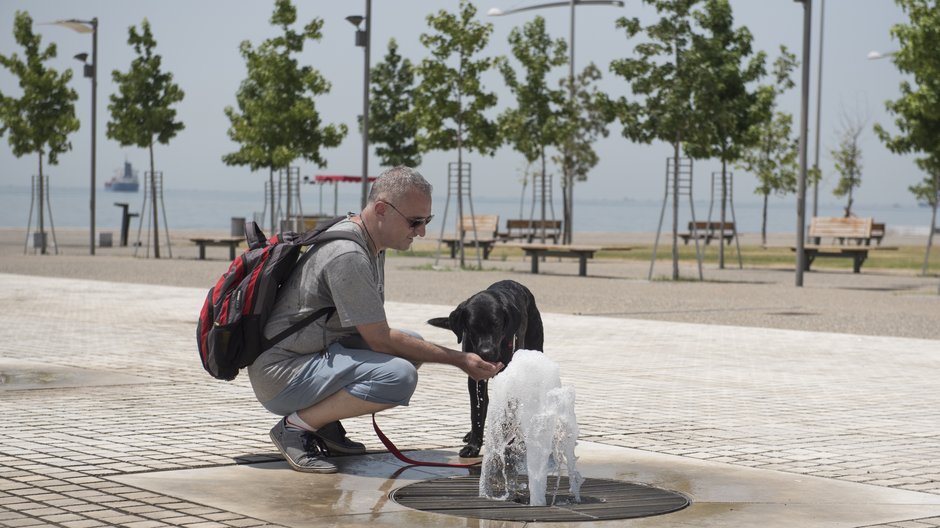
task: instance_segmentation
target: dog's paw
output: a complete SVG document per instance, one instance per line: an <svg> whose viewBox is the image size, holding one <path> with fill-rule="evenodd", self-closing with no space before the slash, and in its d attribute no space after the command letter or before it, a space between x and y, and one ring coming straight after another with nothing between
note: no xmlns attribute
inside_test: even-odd
<svg viewBox="0 0 940 528"><path fill-rule="evenodd" d="M480 452L482 446L473 444L468 444L462 448L459 453L459 457L464 458L476 458L480 456Z"/></svg>
<svg viewBox="0 0 940 528"><path fill-rule="evenodd" d="M462 439L463 443L470 443L472 442L474 438L474 434L472 430L467 433L466 433Z"/></svg>

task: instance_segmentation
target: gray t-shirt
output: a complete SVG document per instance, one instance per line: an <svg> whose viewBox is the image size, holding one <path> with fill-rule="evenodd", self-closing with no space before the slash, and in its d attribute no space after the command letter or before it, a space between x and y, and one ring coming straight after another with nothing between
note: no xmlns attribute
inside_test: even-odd
<svg viewBox="0 0 940 528"><path fill-rule="evenodd" d="M387 320L384 308L384 251L376 259L367 248L366 239L361 227L347 218L329 229L349 231L359 237L361 243L348 240L335 240L313 246L313 252L302 265L295 267L278 293L273 311L264 329L265 337L271 338L305 316L324 307L333 306L336 312L311 323L266 351L248 367L249 378L258 400L264 402L276 397L300 369L304 367L311 355L321 353L330 345L342 339L349 340L358 336L355 326Z"/></svg>

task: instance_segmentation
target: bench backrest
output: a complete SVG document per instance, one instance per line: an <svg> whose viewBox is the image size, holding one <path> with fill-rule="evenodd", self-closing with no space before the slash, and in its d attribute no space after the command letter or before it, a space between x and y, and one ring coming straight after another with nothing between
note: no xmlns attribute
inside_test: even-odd
<svg viewBox="0 0 940 528"><path fill-rule="evenodd" d="M863 239L867 239L871 238L873 221L871 217L851 217L847 218L833 217L812 217L809 232L809 237L820 238Z"/></svg>
<svg viewBox="0 0 940 528"><path fill-rule="evenodd" d="M478 238L494 238L498 229L499 215L464 215L461 220L461 233L464 237L468 233L472 234L475 225Z"/></svg>
<svg viewBox="0 0 940 528"><path fill-rule="evenodd" d="M548 230L561 230L561 220L543 220L507 219L506 225L507 230L522 229L534 229L541 230L543 226Z"/></svg>
<svg viewBox="0 0 940 528"><path fill-rule="evenodd" d="M689 222L688 227L690 231L694 230L699 231L722 231L722 222L709 222L703 221L701 222ZM724 231L731 233L735 232L735 227L734 222L726 222L724 224Z"/></svg>

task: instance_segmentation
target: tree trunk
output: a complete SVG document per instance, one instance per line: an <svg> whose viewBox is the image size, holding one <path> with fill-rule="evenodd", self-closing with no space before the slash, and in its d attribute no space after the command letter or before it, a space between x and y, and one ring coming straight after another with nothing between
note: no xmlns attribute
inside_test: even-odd
<svg viewBox="0 0 940 528"><path fill-rule="evenodd" d="M154 228L153 232L154 252L154 259L160 259L159 246L159 233L158 212L157 205L158 203L156 191L157 193L156 176L154 163L153 144L152 141L149 146L149 150L151 181L151 198L153 213L153 224Z"/></svg>
<svg viewBox="0 0 940 528"><path fill-rule="evenodd" d="M766 246L767 242L767 224L768 202L769 193L763 193L763 199L761 233L762 245Z"/></svg>
<svg viewBox="0 0 940 528"><path fill-rule="evenodd" d="M929 258L932 246L934 234L937 228L936 225L936 220L938 205L938 197L935 193L935 197L932 204L932 213L926 248L924 261L922 269L922 275L926 276L928 271L929 263Z"/></svg>

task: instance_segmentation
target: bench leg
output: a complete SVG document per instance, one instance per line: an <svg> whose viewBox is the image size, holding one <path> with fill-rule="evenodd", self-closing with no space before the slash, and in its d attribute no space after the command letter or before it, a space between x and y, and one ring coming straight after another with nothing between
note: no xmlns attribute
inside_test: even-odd
<svg viewBox="0 0 940 528"><path fill-rule="evenodd" d="M449 248L450 252L450 257L451 259L455 259L457 255L457 243L448 243Z"/></svg>
<svg viewBox="0 0 940 528"><path fill-rule="evenodd" d="M490 253L492 249L492 245L488 243L483 245L483 258L484 260L488 260Z"/></svg>
<svg viewBox="0 0 940 528"><path fill-rule="evenodd" d="M813 261L816 255L815 254L807 253L804 252L804 261L805 259L804 267L804 271L810 271L810 268Z"/></svg>
<svg viewBox="0 0 940 528"><path fill-rule="evenodd" d="M587 258L585 255L581 255L580 257L579 255L579 276L586 276L587 262Z"/></svg>
<svg viewBox="0 0 940 528"><path fill-rule="evenodd" d="M864 255L856 255L853 260L853 273L859 273L863 263L867 257Z"/></svg>
<svg viewBox="0 0 940 528"><path fill-rule="evenodd" d="M205 244L200 243L199 245L198 243L199 249L199 259L201 260L205 260Z"/></svg>
<svg viewBox="0 0 940 528"><path fill-rule="evenodd" d="M531 268L531 274L538 274L539 266L539 254L534 252L530 254L532 259Z"/></svg>
<svg viewBox="0 0 940 528"><path fill-rule="evenodd" d="M236 250L237 244L230 244L230 261L234 261L236 256Z"/></svg>

